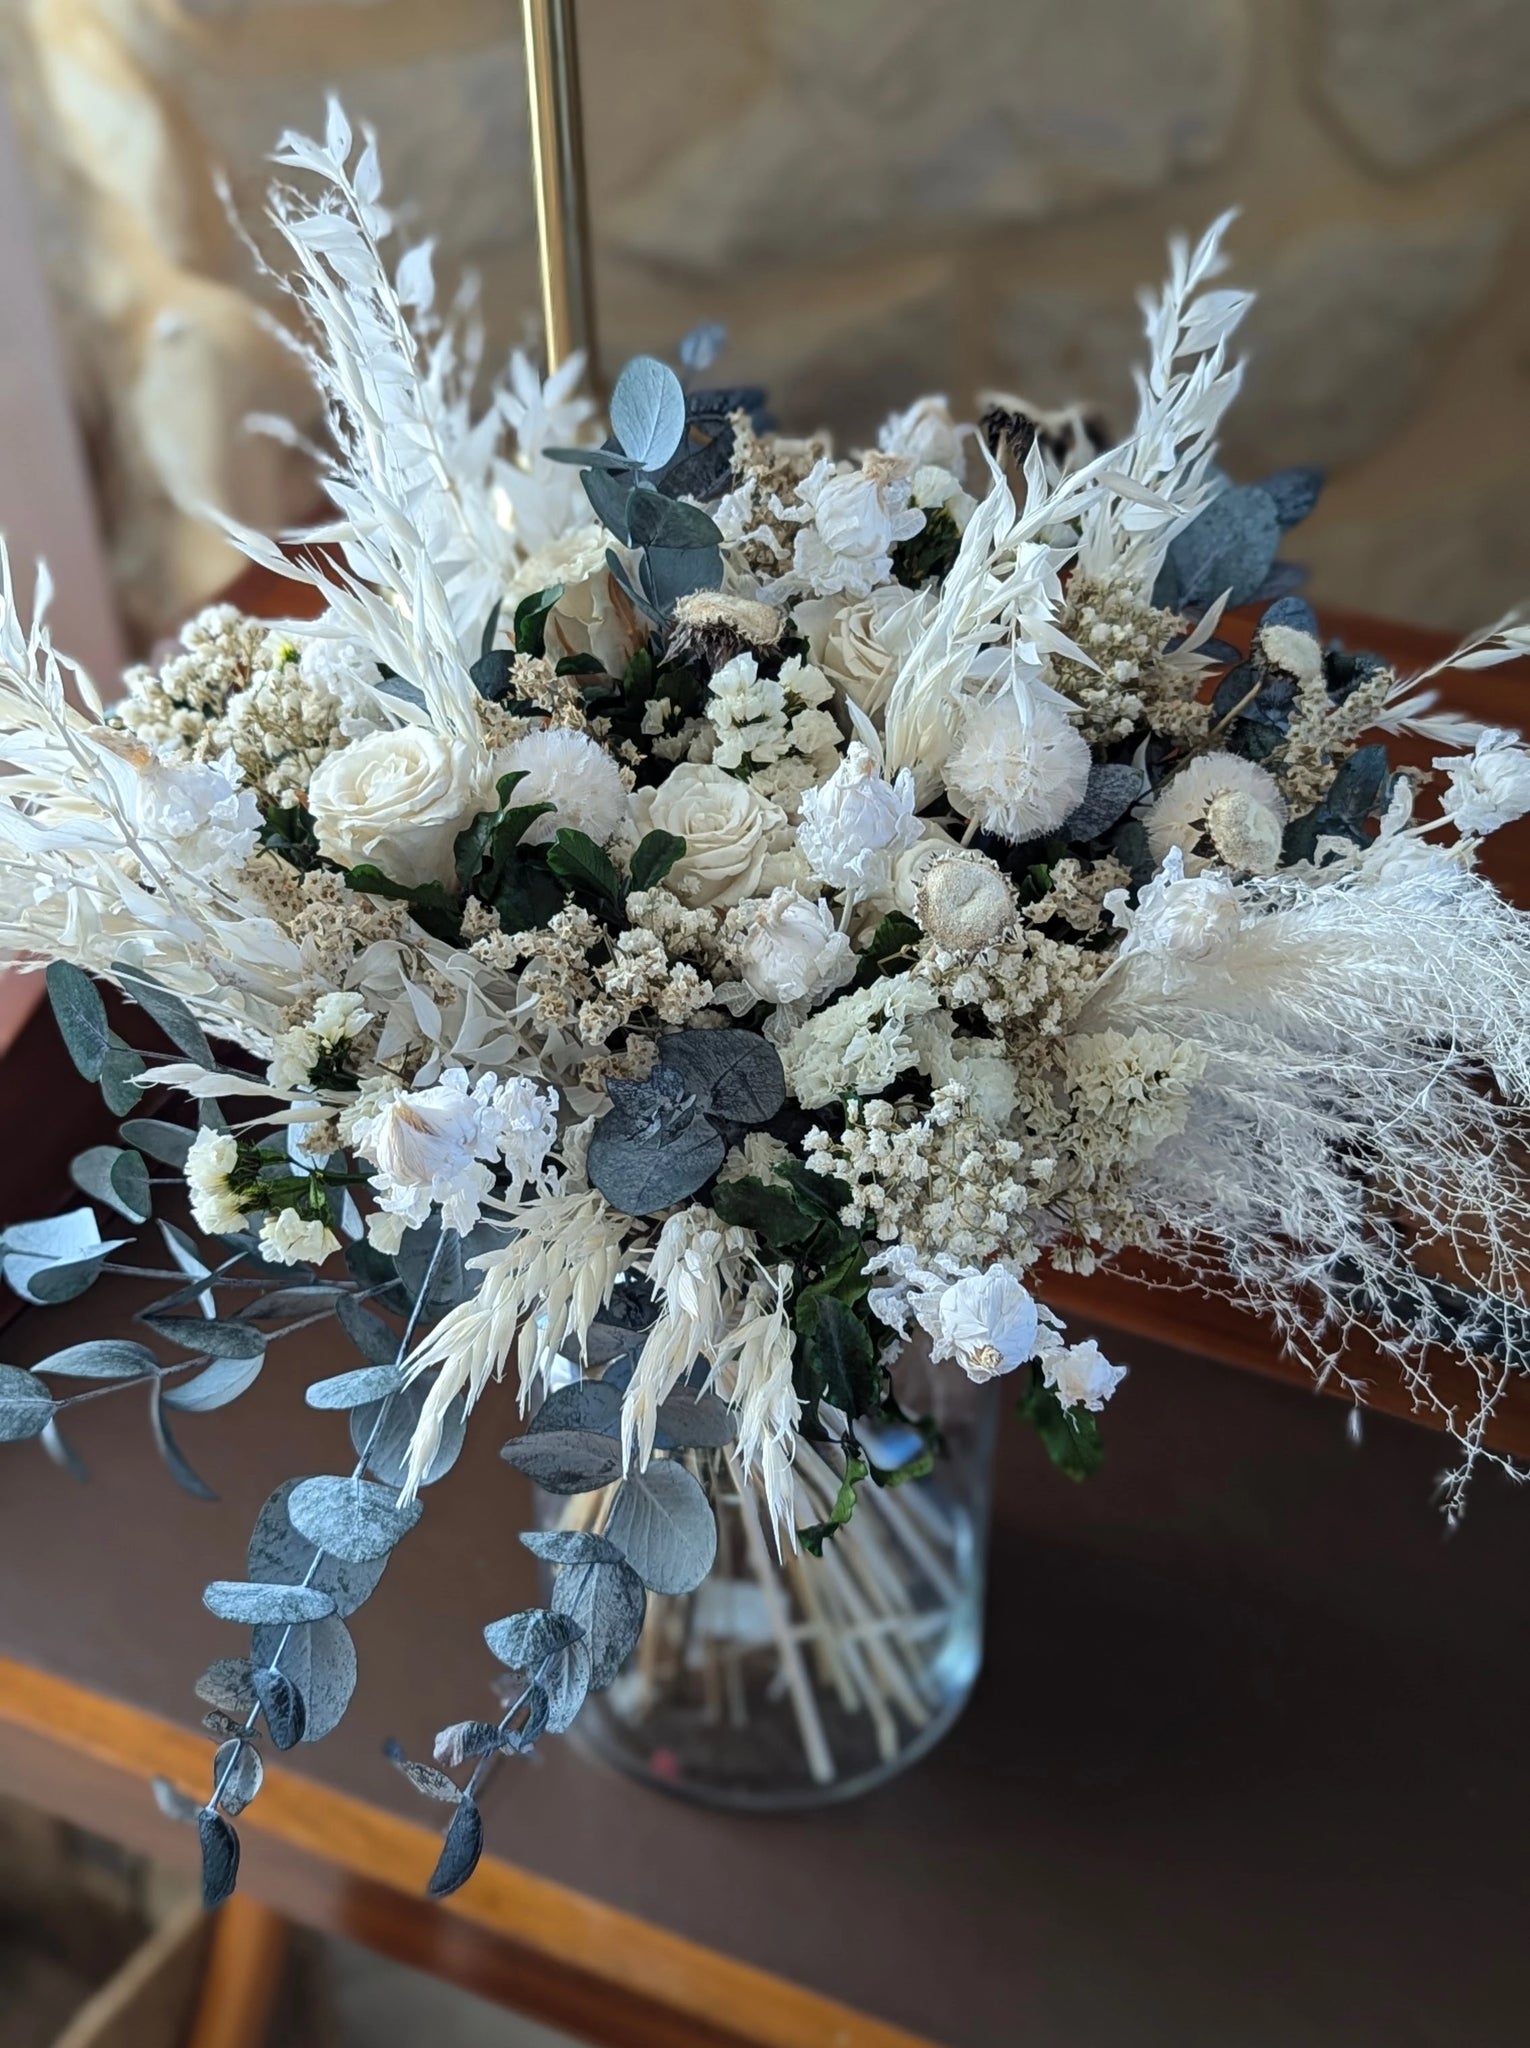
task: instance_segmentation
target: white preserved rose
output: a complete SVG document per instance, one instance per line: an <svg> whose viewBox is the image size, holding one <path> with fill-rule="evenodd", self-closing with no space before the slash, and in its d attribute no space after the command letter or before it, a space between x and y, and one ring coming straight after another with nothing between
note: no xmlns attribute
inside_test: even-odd
<svg viewBox="0 0 1530 2048"><path fill-rule="evenodd" d="M936 1363L952 1358L971 1379L980 1382L1011 1371L1035 1355L1039 1332L1039 1315L1034 1298L1008 1267L998 1263L981 1272L963 1276L932 1298L927 1295L916 1300L915 1313L932 1337L932 1356Z"/></svg>
<svg viewBox="0 0 1530 2048"><path fill-rule="evenodd" d="M1462 834L1476 836L1490 833L1530 812L1530 757L1516 732L1490 727L1479 735L1470 756L1443 756L1434 760L1433 767L1446 772L1448 786L1440 799L1440 809Z"/></svg>
<svg viewBox="0 0 1530 2048"><path fill-rule="evenodd" d="M795 607L794 620L808 638L812 660L869 716L881 713L901 663L926 623L934 596L926 590L911 591L896 583L881 584L866 597L843 602L833 599L807 599Z"/></svg>
<svg viewBox="0 0 1530 2048"><path fill-rule="evenodd" d="M895 858L923 838L923 827L915 812L915 783L911 771L903 768L891 784L883 777L869 749L859 741L852 741L840 766L826 782L802 796L799 813L799 846L813 873L831 886L864 896L888 888Z"/></svg>
<svg viewBox="0 0 1530 2048"><path fill-rule="evenodd" d="M407 887L453 880L455 836L494 799L494 778L489 758L467 742L413 726L368 735L330 755L314 773L308 790L319 852L344 867L374 863L389 879Z"/></svg>
<svg viewBox="0 0 1530 2048"><path fill-rule="evenodd" d="M746 782L711 764L681 762L658 788L638 790L633 802L639 833L661 830L684 838L687 850L666 876L666 886L690 907L728 906L758 894L771 837L786 821L778 807L756 794Z"/></svg>
<svg viewBox="0 0 1530 2048"><path fill-rule="evenodd" d="M794 538L793 561L798 585L822 595L838 592L861 598L892 576L892 548L923 530L925 513L910 507L912 464L899 457L870 453L859 470L840 473L829 458L822 458L796 489L806 520Z"/></svg>
<svg viewBox="0 0 1530 2048"><path fill-rule="evenodd" d="M855 957L848 937L836 927L830 908L824 901L809 899L793 888L779 887L765 897L744 902L729 914L725 935L742 980L756 999L777 1004L814 1001L849 982L855 974Z"/></svg>

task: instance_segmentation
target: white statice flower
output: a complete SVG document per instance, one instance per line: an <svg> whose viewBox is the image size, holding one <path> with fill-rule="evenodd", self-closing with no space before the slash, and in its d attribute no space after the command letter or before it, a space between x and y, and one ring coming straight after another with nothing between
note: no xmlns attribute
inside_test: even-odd
<svg viewBox="0 0 1530 2048"><path fill-rule="evenodd" d="M296 1209L285 1208L270 1214L265 1218L260 1237L260 1253L268 1262L276 1264L320 1264L340 1247L340 1240L320 1218L302 1216Z"/></svg>
<svg viewBox="0 0 1530 2048"><path fill-rule="evenodd" d="M838 598L808 598L794 607L794 620L808 640L812 660L858 707L874 718L884 708L897 670L928 621L936 593L931 589L910 590L896 582L879 585L866 597L846 601Z"/></svg>
<svg viewBox="0 0 1530 2048"><path fill-rule="evenodd" d="M659 829L685 839L686 851L665 878L665 886L690 908L732 905L758 893L773 835L787 822L781 810L742 779L713 764L681 762L659 787L639 789L633 800L636 825L641 835Z"/></svg>
<svg viewBox="0 0 1530 2048"><path fill-rule="evenodd" d="M407 887L453 882L455 837L496 797L493 764L479 748L417 725L372 734L340 749L321 764L309 783L309 803L320 853L344 867L373 863L392 881Z"/></svg>
<svg viewBox="0 0 1530 2048"><path fill-rule="evenodd" d="M797 506L789 508L789 516L804 521L793 541L793 573L798 587L820 595L842 594L861 598L892 576L892 548L922 531L926 514L910 506L912 465L906 458L868 452L858 470L840 471L829 457L822 458L796 488Z"/></svg>
<svg viewBox="0 0 1530 2048"><path fill-rule="evenodd" d="M232 757L225 754L220 760L195 762L156 757L137 769L133 784L135 824L146 843L170 856L181 874L195 878L223 877L243 866L258 844L263 815L254 793L246 786Z"/></svg>
<svg viewBox="0 0 1530 2048"><path fill-rule="evenodd" d="M1464 836L1487 835L1530 812L1530 755L1517 732L1489 727L1478 736L1471 754L1435 758L1433 767L1446 773L1447 786L1439 801L1441 812Z"/></svg>
<svg viewBox="0 0 1530 2048"><path fill-rule="evenodd" d="M451 1067L429 1088L405 1090L386 1083L367 1085L341 1116L342 1136L377 1169L371 1180L383 1209L419 1227L438 1206L445 1226L465 1235L479 1220L482 1204L494 1187L496 1168L509 1175L512 1200L524 1185L544 1186L546 1157L557 1139L557 1095L520 1076L501 1083L490 1073L471 1084L464 1068Z"/></svg>
<svg viewBox="0 0 1530 2048"><path fill-rule="evenodd" d="M515 785L511 800L516 806L550 802L557 808L532 822L524 834L524 844L550 844L558 830L567 827L583 832L598 845L605 846L628 824L631 810L630 798L615 759L588 733L567 727L551 726L524 734L503 751L496 764L498 774L521 773L525 779Z"/></svg>
<svg viewBox="0 0 1530 2048"><path fill-rule="evenodd" d="M198 1228L212 1236L241 1230L247 1204L230 1186L230 1177L238 1163L238 1143L230 1132L206 1128L199 1130L189 1149L184 1168L192 1214Z"/></svg>
<svg viewBox="0 0 1530 2048"><path fill-rule="evenodd" d="M268 1077L273 1087L284 1094L296 1094L310 1086L316 1067L363 1034L375 1019L359 994L351 991L332 991L319 998L308 1021L279 1033L273 1041Z"/></svg>
<svg viewBox="0 0 1530 2048"><path fill-rule="evenodd" d="M891 783L884 778L871 752L862 742L852 740L840 765L824 784L802 795L799 811L798 845L812 873L829 885L860 897L888 889L896 855L918 843L924 828L915 815L915 783L911 771L903 769Z"/></svg>
<svg viewBox="0 0 1530 2048"><path fill-rule="evenodd" d="M938 996L927 982L906 973L885 977L866 988L846 994L798 1026L780 1050L789 1090L803 1109L819 1108L843 1095L879 1095L902 1072L921 1063L921 1049L910 1029L911 1022L938 1007Z"/></svg>
<svg viewBox="0 0 1530 2048"><path fill-rule="evenodd" d="M715 735L710 748L710 762L750 779L765 794L790 806L790 799L832 771L842 737L829 707L834 697L833 685L820 669L793 656L784 662L777 677L761 676L755 655L746 649L728 662L713 676L705 712Z"/></svg>
<svg viewBox="0 0 1530 2048"><path fill-rule="evenodd" d="M891 413L878 430L878 446L883 452L907 459L917 469L934 465L949 473L960 483L965 472L965 443L970 430L956 425L944 395L926 395L916 400L906 411Z"/></svg>
<svg viewBox="0 0 1530 2048"><path fill-rule="evenodd" d="M1245 873L1270 874L1279 866L1283 834L1289 813L1286 800L1271 774L1259 764L1220 750L1195 756L1161 789L1144 818L1152 857L1161 863L1174 847L1183 855L1185 875L1192 876L1218 861Z"/></svg>
<svg viewBox="0 0 1530 2048"><path fill-rule="evenodd" d="M1043 836L1059 827L1084 798L1091 764L1090 747L1071 721L1066 701L1044 685L1006 690L994 698L968 700L954 747L946 759L943 772L947 793L957 811L994 835L1019 844Z"/></svg>
<svg viewBox="0 0 1530 2048"><path fill-rule="evenodd" d="M1126 1376L1128 1369L1113 1365L1102 1354L1096 1341L1091 1339L1066 1346L1044 1344L1038 1355L1045 1384L1053 1391L1064 1408L1080 1407L1090 1412L1099 1412Z"/></svg>
<svg viewBox="0 0 1530 2048"><path fill-rule="evenodd" d="M979 1272L968 1274L946 1287L929 1307L916 1304L916 1312L932 1337L932 1358L938 1363L952 1358L973 1381L981 1382L1012 1371L1035 1355L1039 1325L1037 1305L1029 1291L1008 1267L998 1262Z"/></svg>
<svg viewBox="0 0 1530 2048"><path fill-rule="evenodd" d="M1207 962L1233 944L1243 923L1243 905L1235 885L1225 870L1213 867L1187 877L1184 856L1179 847L1170 847L1158 872L1140 892L1136 908L1131 908L1127 889L1115 889L1106 894L1103 905L1116 927L1127 933L1118 950L1118 958L1159 955L1164 966Z"/></svg>
<svg viewBox="0 0 1530 2048"><path fill-rule="evenodd" d="M737 772L754 764L777 760L788 746L784 687L778 679L760 675L754 653L745 650L732 658L712 678L705 712L717 734L711 757L713 764Z"/></svg>
<svg viewBox="0 0 1530 2048"><path fill-rule="evenodd" d="M728 912L723 937L742 981L757 1000L778 1004L816 1001L850 981L855 975L855 956L848 937L838 930L828 904L785 887L774 889L768 897L747 900Z"/></svg>

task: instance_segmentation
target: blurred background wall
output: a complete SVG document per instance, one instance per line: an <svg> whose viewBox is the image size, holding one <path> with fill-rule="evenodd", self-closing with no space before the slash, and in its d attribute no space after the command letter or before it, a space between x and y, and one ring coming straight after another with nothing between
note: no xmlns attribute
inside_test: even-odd
<svg viewBox="0 0 1530 2048"><path fill-rule="evenodd" d="M965 407L978 386L1001 385L1041 404L1088 397L1118 423L1128 416L1138 286L1160 274L1164 236L1237 204L1236 270L1264 293L1247 332L1255 362L1227 452L1235 474L1308 459L1330 466L1328 498L1299 538L1319 596L1433 624L1470 625L1530 592L1530 0L670 0L579 0L602 321L608 361L640 347L663 352L698 318L724 319L733 337L722 370L770 382L783 423L863 434L881 410L935 387ZM240 431L249 411L307 412L301 381L259 320L249 265L211 193L221 163L246 214L257 214L265 153L283 126L319 123L327 84L381 131L388 193L442 243L442 269L476 267L495 348L529 338L535 301L518 10L511 0L0 0L4 58L118 586L138 637L160 631L228 578L231 557L183 508L208 497L268 526L307 511L312 491L295 456Z"/></svg>

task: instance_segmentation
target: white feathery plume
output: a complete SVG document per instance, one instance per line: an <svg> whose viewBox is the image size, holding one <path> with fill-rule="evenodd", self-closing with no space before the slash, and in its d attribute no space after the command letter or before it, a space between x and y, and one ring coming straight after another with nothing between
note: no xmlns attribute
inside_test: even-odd
<svg viewBox="0 0 1530 2048"><path fill-rule="evenodd" d="M245 553L275 572L317 587L330 605L325 629L358 639L423 694L430 722L439 730L476 738L475 692L467 671L487 617L527 546L546 544L536 530L523 541L513 528L532 522L536 489L547 489L575 520L570 490L578 483L540 458L552 430L577 429L590 408L570 400L583 364L566 364L535 401L525 387L537 380L524 364L512 365L513 389L475 420L469 398L482 337L473 325L436 316L431 242L407 250L391 279L381 250L393 223L383 204L375 138L367 128L353 169L351 124L332 97L324 141L287 132L272 161L322 181L317 199L281 183L271 190L269 215L294 258L290 276L276 272L248 245L260 270L298 303L313 334L311 343L275 329L301 359L322 401L333 446L322 480L340 515L334 522L286 537L304 547L296 556L218 514L213 515ZM497 460L497 445L507 421L525 423L532 437L515 466ZM408 720L419 708L388 696L393 715Z"/></svg>
<svg viewBox="0 0 1530 2048"><path fill-rule="evenodd" d="M1078 567L1089 578L1123 577L1148 601L1169 545L1215 495L1212 473L1220 420L1241 387L1242 365L1227 362L1227 343L1254 299L1249 291L1202 289L1226 268L1221 241L1236 214L1227 211L1213 222L1193 249L1178 235L1170 242L1170 274L1160 295L1144 292L1141 298L1150 350L1148 369L1136 373L1139 403L1136 424L1128 440L1105 459L1120 477L1083 512Z"/></svg>
<svg viewBox="0 0 1530 2048"><path fill-rule="evenodd" d="M792 1278L791 1267L778 1266L752 1287L740 1313L725 1335L714 1359L713 1385L737 1416L737 1460L745 1479L757 1471L780 1556L786 1546L796 1550L796 1491L792 1472L801 1404L793 1383L794 1336L786 1306L786 1294Z"/></svg>
<svg viewBox="0 0 1530 2048"><path fill-rule="evenodd" d="M565 1350L581 1355L590 1328L633 1253L625 1240L630 1224L592 1190L552 1194L507 1209L505 1227L513 1233L504 1246L466 1262L484 1277L476 1294L447 1313L404 1363L409 1381L438 1365L441 1369L424 1404L410 1446L404 1498L413 1497L439 1445L443 1423L453 1401L464 1392L470 1409L516 1347L522 1411L534 1390L545 1385L555 1361Z"/></svg>
<svg viewBox="0 0 1530 2048"><path fill-rule="evenodd" d="M1235 1291L1275 1317L1292 1348L1321 1376L1348 1382L1339 1353L1346 1332L1367 1330L1398 1363L1415 1402L1438 1417L1463 1450L1446 1498L1458 1507L1490 1418L1509 1371L1530 1368L1530 923L1454 851L1399 834L1329 880L1276 876L1239 885L1244 914L1191 947L1156 953L1151 932L1135 928L1079 1022L1079 1029L1157 1030L1198 1051L1203 1068L1183 1131L1165 1140L1134 1173L1131 1198L1183 1252L1189 1271L1215 1292ZM1478 1399L1468 1414L1435 1388L1428 1369L1431 1347L1471 1354ZM1424 1274L1456 1276L1442 1292ZM1462 1326L1468 1296L1476 1323Z"/></svg>
<svg viewBox="0 0 1530 2048"><path fill-rule="evenodd" d="M646 1467L654 1447L659 1405L700 1359L711 1365L734 1322L751 1233L725 1225L710 1209L694 1204L665 1220L650 1259L647 1276L658 1306L622 1401L622 1445L625 1464Z"/></svg>

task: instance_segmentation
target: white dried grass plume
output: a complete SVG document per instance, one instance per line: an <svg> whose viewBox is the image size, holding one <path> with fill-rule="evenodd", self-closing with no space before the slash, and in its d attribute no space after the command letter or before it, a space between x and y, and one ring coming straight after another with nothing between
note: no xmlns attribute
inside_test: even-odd
<svg viewBox="0 0 1530 2048"><path fill-rule="evenodd" d="M1530 1130L1530 921L1447 851L1410 840L1411 858L1369 857L1332 882L1282 878L1243 885L1245 916L1207 953L1182 952L1165 978L1152 951L1123 951L1081 1021L1082 1030L1152 1028L1194 1049L1203 1065L1183 1131L1160 1144L1136 1172L1131 1193L1211 1292L1235 1292L1270 1314L1320 1378L1349 1382L1339 1351L1346 1333L1370 1330L1399 1365L1414 1402L1450 1430L1463 1455L1446 1488L1447 1505L1458 1506L1474 1463L1488 1455L1483 1434L1511 1374L1530 1368L1530 1187L1525 1166ZM1475 1405L1437 1387L1428 1370L1431 1348L1472 1353ZM1421 1277L1423 1271L1459 1273L1464 1293L1456 1300Z"/></svg>

